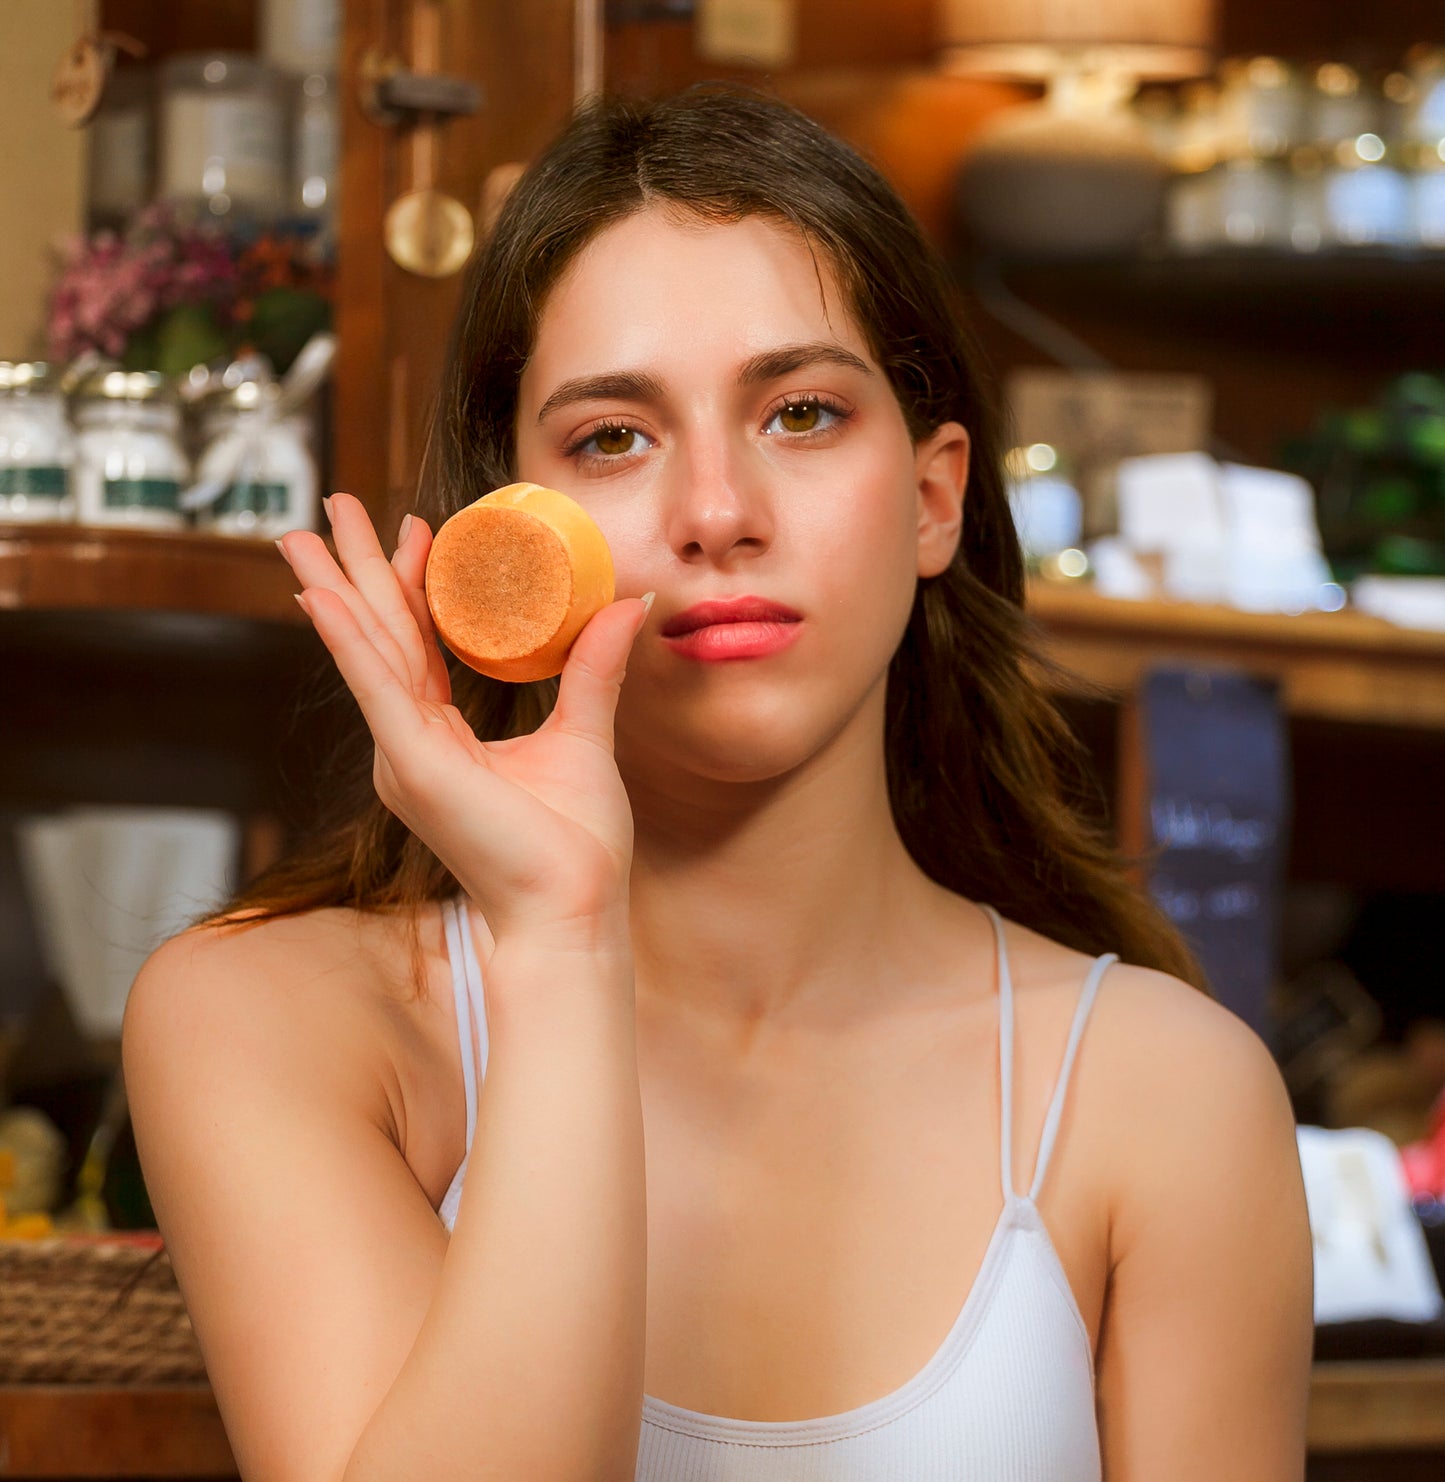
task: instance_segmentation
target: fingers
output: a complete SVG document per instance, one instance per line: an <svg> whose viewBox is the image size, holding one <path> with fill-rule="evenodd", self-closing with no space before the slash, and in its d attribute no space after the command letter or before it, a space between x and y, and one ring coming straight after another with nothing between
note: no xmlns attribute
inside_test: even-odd
<svg viewBox="0 0 1445 1482"><path fill-rule="evenodd" d="M306 589L327 589L337 594L349 609L356 622L401 679L420 695L426 679L426 662L419 632L376 538L363 506L349 495L333 495L330 510L340 501L342 534L338 535L337 550L347 568L344 572L321 539L310 531L292 531L276 543Z"/></svg>
<svg viewBox="0 0 1445 1482"><path fill-rule="evenodd" d="M336 547L347 577L374 614L382 629L400 649L415 689L420 692L428 676L426 655L416 616L404 594L395 570L383 551L365 506L351 494L335 493L326 503Z"/></svg>
<svg viewBox="0 0 1445 1482"><path fill-rule="evenodd" d="M440 648L425 593L425 573L433 536L425 520L409 514L404 519L391 563L407 605L417 625L425 654L426 666L425 698L442 703L449 702L451 694L449 678L445 660Z"/></svg>
<svg viewBox="0 0 1445 1482"><path fill-rule="evenodd" d="M597 740L611 750L616 707L632 646L647 620L653 594L641 599L625 599L610 604L591 619L572 647L561 676L557 702L546 725Z"/></svg>
<svg viewBox="0 0 1445 1482"><path fill-rule="evenodd" d="M298 598L356 700L381 752L401 756L429 723L408 683L397 673L362 626L343 592L321 585L311 587Z"/></svg>

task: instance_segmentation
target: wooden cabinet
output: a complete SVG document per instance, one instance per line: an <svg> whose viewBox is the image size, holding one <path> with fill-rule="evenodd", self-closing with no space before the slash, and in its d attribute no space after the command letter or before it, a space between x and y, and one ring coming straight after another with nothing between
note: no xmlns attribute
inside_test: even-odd
<svg viewBox="0 0 1445 1482"><path fill-rule="evenodd" d="M0 735L0 808L13 812L85 801L224 806L252 820L250 864L260 864L277 843L271 825L325 763L329 733L315 711L298 727L294 702L325 668L319 645L291 599L293 579L268 542L0 525L0 665L9 680ZM358 90L363 72L384 65L434 65L482 84L483 111L444 127L436 183L477 209L492 169L529 157L566 117L577 91L573 0L493 0L466 6L431 0L346 0L341 79L343 147L332 460L336 484L364 498L387 539L410 502L460 283L408 275L386 256L380 228L387 206L414 182L414 135L370 118ZM1225 434L1258 458L1325 393L1352 393L1411 341L1425 346L1445 293L1439 265L1430 263L1327 264L1302 281L1293 267L1259 265L1237 282L1216 264L1176 271L1157 265L1011 266L1009 285L1096 329L1121 364L1200 367L1224 384ZM1207 610L1119 604L1040 588L1032 603L1056 656L1083 676L1126 693L1147 661L1180 655L1245 664L1279 676L1297 720L1359 734L1403 735L1421 770L1435 766L1445 721L1445 638L1405 634L1351 616L1260 620ZM945 83L931 72L928 4L803 4L804 66L778 82L783 91L877 155L932 230L943 232L951 167L963 133L1014 94L1001 86ZM130 1393L0 1389L0 1476L232 1476L213 1400L205 1390ZM1437 1365L1320 1367L1310 1434L1319 1451L1346 1452L1380 1444L1445 1448L1445 1376ZM203 8L129 0L103 0L105 24L146 37L159 52L200 45L247 45L254 36L255 4L233 0ZM687 28L625 23L609 33L608 81L642 90L709 72L690 51ZM1344 325L1370 356L1320 354L1320 338ZM1005 363L1029 352L999 330L994 349ZM1334 804L1347 811L1358 789L1340 788ZM419 17L441 26L439 51Z"/></svg>

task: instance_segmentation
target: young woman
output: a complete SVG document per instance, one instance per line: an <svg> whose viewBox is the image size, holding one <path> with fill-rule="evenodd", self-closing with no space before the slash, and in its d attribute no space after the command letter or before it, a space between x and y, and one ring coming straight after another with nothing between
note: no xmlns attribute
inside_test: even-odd
<svg viewBox="0 0 1445 1482"><path fill-rule="evenodd" d="M1276 1482L1301 1475L1311 1327L1310 1244L1288 1100L1263 1044L1194 985L1189 955L1062 798L1058 730L1025 646L1020 559L1000 479L994 430L939 265L890 188L846 147L780 104L721 89L655 104L591 106L516 188L467 286L435 430L429 491L387 558L358 500L331 499L337 560L309 533L283 540L308 612L368 723L357 782L311 847L150 959L128 1004L124 1057L144 1169L242 1472L249 1482L664 1479ZM421 587L431 531L449 512L518 477L561 489L585 505L611 543L622 597L589 623L557 683L508 688L463 670L437 648Z"/></svg>

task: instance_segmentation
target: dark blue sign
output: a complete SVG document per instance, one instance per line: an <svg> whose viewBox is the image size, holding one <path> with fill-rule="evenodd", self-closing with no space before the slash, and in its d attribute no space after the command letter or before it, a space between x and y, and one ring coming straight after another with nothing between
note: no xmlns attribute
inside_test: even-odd
<svg viewBox="0 0 1445 1482"><path fill-rule="evenodd" d="M1269 1006L1276 971L1282 878L1289 824L1291 787L1287 738L1274 684L1233 670L1159 668L1148 674L1141 688L1142 728L1148 777L1147 824L1151 845L1148 871L1150 891L1194 948L1219 999L1269 1040L1271 1028Z"/></svg>

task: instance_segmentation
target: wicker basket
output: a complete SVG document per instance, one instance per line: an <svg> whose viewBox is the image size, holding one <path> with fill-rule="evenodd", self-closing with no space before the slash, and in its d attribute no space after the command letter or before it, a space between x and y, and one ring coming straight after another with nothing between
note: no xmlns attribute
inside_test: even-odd
<svg viewBox="0 0 1445 1482"><path fill-rule="evenodd" d="M206 1378L202 1359L169 1259L157 1236L61 1237L30 1241L0 1240L0 1383L104 1383L125 1385L196 1382Z"/></svg>

